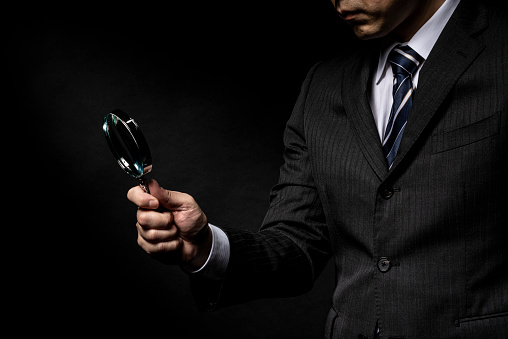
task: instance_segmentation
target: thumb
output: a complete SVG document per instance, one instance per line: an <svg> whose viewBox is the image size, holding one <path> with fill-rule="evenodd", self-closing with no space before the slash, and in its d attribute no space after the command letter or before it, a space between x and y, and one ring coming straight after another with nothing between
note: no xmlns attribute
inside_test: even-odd
<svg viewBox="0 0 508 339"><path fill-rule="evenodd" d="M191 196L185 193L174 191L167 190L161 187L156 180L152 179L148 183L150 194L156 198L161 206L169 210L178 210L184 208L192 207L193 204L196 204Z"/></svg>

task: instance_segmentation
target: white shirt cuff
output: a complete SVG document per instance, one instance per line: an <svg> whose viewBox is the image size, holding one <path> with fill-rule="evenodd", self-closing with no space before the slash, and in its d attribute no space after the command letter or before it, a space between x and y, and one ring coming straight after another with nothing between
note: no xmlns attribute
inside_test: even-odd
<svg viewBox="0 0 508 339"><path fill-rule="evenodd" d="M211 224L209 224L212 234L212 247L208 259L202 267L194 271L187 270L188 273L198 275L203 278L211 280L221 280L225 273L228 265L230 254L230 244L227 235L219 228Z"/></svg>

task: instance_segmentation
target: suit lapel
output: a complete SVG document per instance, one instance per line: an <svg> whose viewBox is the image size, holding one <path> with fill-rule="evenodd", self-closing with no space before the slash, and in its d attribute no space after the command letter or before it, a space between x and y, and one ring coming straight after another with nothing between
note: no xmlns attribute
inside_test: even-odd
<svg viewBox="0 0 508 339"><path fill-rule="evenodd" d="M460 77L481 52L486 47L472 39L466 30L469 28L470 33L477 32L486 26L486 13L470 8L470 4L465 3L464 6L459 5L446 26L421 70L418 87L415 93L412 110L409 117L398 152L390 173L394 171L411 149L433 117L444 100ZM462 27L462 23L468 23L469 27Z"/></svg>
<svg viewBox="0 0 508 339"><path fill-rule="evenodd" d="M377 62L378 54L372 51L370 46L368 51L363 51L355 55L347 62L342 81L342 96L346 113L354 128L358 137L360 146L365 157L378 177L383 180L388 172L385 158L382 151L380 139L378 134L368 98L368 90L369 78L372 62Z"/></svg>

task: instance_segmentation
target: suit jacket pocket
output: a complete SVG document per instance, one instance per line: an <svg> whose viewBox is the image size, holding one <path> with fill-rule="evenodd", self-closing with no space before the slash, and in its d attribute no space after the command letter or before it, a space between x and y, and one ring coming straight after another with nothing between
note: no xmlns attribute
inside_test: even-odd
<svg viewBox="0 0 508 339"><path fill-rule="evenodd" d="M432 136L432 153L438 153L454 149L460 147L468 145L495 135L499 132L500 112L498 112L486 118L463 127L447 132L436 134Z"/></svg>
<svg viewBox="0 0 508 339"><path fill-rule="evenodd" d="M458 327L462 337L467 338L506 338L508 331L508 312L504 312L482 316L456 320L456 326Z"/></svg>

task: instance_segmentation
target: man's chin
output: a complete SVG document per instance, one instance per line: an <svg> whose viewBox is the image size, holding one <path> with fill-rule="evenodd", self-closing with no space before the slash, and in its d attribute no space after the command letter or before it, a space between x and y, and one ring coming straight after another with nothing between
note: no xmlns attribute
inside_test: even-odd
<svg viewBox="0 0 508 339"><path fill-rule="evenodd" d="M386 35L387 33L373 27L369 25L354 25L353 28L354 33L359 39L364 40L369 40L373 39L380 38Z"/></svg>

